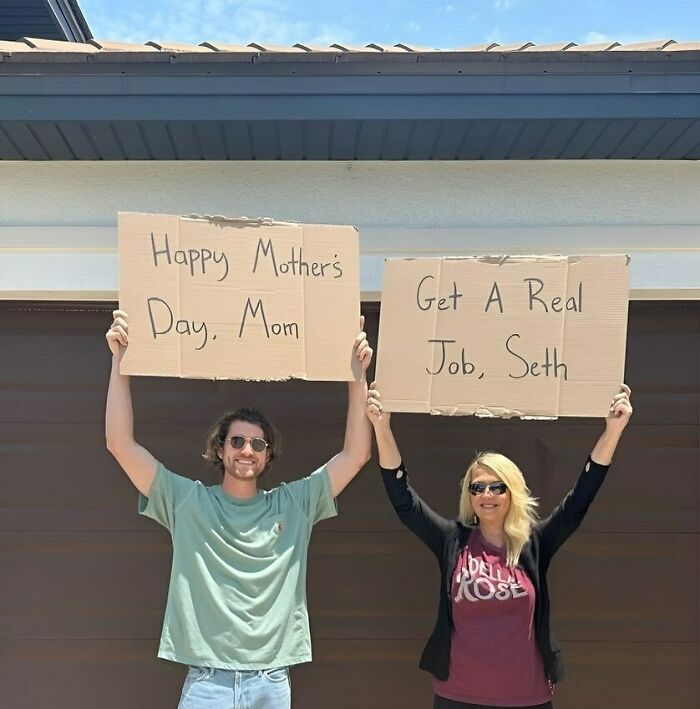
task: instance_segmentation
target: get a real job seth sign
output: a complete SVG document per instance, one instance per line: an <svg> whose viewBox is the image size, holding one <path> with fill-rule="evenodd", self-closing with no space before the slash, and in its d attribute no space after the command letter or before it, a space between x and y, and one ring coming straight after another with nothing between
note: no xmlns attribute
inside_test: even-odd
<svg viewBox="0 0 700 709"><path fill-rule="evenodd" d="M628 255L605 255L601 256L517 256L397 259L385 261L376 376L385 410L453 415L466 414L506 417L606 416L610 402L624 378L629 282Z"/></svg>

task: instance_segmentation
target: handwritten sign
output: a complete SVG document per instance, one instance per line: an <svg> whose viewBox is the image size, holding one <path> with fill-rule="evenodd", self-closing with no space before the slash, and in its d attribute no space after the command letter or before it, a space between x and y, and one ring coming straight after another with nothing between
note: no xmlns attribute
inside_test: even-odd
<svg viewBox="0 0 700 709"><path fill-rule="evenodd" d="M273 222L267 219L194 218L151 214L119 213L120 306L129 316L129 347L121 365L122 373L217 379L266 379L353 380L352 349L359 325L359 251L357 230L352 227Z"/></svg>
<svg viewBox="0 0 700 709"><path fill-rule="evenodd" d="M384 407L389 411L508 417L606 416L611 399L623 381L628 307L628 257L624 255L599 256L491 257L398 259L385 261L378 349L377 376Z"/></svg>

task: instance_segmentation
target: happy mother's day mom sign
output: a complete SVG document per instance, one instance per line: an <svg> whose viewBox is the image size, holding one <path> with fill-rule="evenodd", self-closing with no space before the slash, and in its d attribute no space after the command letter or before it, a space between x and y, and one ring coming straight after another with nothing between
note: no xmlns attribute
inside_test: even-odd
<svg viewBox="0 0 700 709"><path fill-rule="evenodd" d="M628 255L604 255L600 256L524 256L394 259L385 262L376 377L385 410L453 415L466 414L507 417L607 416L609 404L624 378L629 285Z"/></svg>
<svg viewBox="0 0 700 709"><path fill-rule="evenodd" d="M326 381L353 379L353 345L359 325L359 251L357 230L353 227L276 222L266 219L185 217L153 214L119 213L120 307L129 317L129 346L120 366L123 373L217 379L285 379L290 377Z"/></svg>

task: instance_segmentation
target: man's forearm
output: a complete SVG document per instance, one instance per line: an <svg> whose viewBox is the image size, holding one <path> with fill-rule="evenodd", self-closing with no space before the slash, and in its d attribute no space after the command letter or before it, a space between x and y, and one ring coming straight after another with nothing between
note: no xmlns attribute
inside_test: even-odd
<svg viewBox="0 0 700 709"><path fill-rule="evenodd" d="M367 462L371 454L371 427L364 412L364 406L367 395L367 386L364 377L358 382L349 383L348 400L348 408L344 443L342 451L332 458L328 463L328 468L333 495L337 497L353 479Z"/></svg>
<svg viewBox="0 0 700 709"><path fill-rule="evenodd" d="M348 388L348 407L345 436L343 450L361 465L365 464L371 456L371 425L365 413L365 408L367 397L367 385L366 378L363 374L359 381L350 382Z"/></svg>
<svg viewBox="0 0 700 709"><path fill-rule="evenodd" d="M120 445L133 442L133 412L130 387L130 377L119 373L119 359L113 355L106 405L105 428L107 448L111 450L118 449Z"/></svg>

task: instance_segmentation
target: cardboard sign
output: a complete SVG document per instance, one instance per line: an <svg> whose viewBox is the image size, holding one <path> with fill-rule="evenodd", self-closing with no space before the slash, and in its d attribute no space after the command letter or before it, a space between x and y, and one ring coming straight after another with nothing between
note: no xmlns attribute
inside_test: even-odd
<svg viewBox="0 0 700 709"><path fill-rule="evenodd" d="M377 380L385 410L439 414L511 417L606 416L611 401L624 377L628 298L628 255L603 256L491 257L396 259L385 262L378 349Z"/></svg>
<svg viewBox="0 0 700 709"><path fill-rule="evenodd" d="M148 214L119 213L120 308L127 312L129 320L129 347L120 367L123 373L194 378L279 380L291 377L312 380L353 380L353 344L359 329L359 251L357 230L353 227L274 222L270 220L186 217Z"/></svg>

